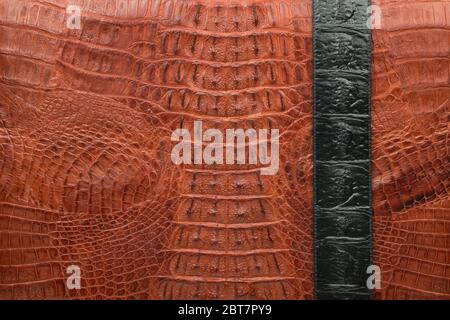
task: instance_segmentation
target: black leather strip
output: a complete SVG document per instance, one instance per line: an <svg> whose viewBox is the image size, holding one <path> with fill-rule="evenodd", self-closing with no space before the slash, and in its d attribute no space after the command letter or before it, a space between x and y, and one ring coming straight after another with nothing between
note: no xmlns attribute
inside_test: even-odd
<svg viewBox="0 0 450 320"><path fill-rule="evenodd" d="M365 272L372 261L371 192L370 169L370 118L371 32L366 24L369 17L367 11L370 5L370 0L314 0L314 125L314 227L315 249L315 281L316 299L369 299L372 293L367 287L366 282L369 275Z"/></svg>

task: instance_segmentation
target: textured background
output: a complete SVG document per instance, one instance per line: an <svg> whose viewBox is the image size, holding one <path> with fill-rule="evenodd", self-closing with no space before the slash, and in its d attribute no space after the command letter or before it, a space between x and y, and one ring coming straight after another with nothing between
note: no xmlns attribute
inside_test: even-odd
<svg viewBox="0 0 450 320"><path fill-rule="evenodd" d="M312 5L310 1L138 1L136 7L126 1L82 1L82 30L65 29L65 1L40 1L0 0L0 297L6 299L35 298L196 298L313 299L312 172ZM449 74L450 2L444 1L373 1L383 9L382 30L373 30L372 101L372 178L374 221L374 261L382 268L382 289L377 292L376 298L450 298L450 273L449 148L448 125L450 89ZM192 128L194 119L202 119L205 128L280 128L280 170L276 176L261 176L254 166L174 166L170 159L170 133L176 128ZM77 263L82 269L82 290L66 290L66 266Z"/></svg>

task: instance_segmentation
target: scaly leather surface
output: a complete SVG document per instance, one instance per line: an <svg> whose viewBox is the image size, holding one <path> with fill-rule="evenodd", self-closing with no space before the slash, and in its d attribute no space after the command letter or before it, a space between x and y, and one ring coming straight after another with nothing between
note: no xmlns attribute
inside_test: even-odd
<svg viewBox="0 0 450 320"><path fill-rule="evenodd" d="M65 29L63 2L3 1L0 11L1 23L2 117L1 224L0 297L5 298L67 298L232 299L308 299L313 294L312 217L311 3L307 1L266 2L235 1L231 2L141 1L139 8L115 7L114 1L95 1L82 8L82 31ZM256 165L174 165L170 158L172 131L178 128L192 129L194 120L203 120L203 130L217 128L224 132L228 128L280 129L280 170L276 176L262 176ZM81 290L67 290L65 268L73 264L81 267Z"/></svg>
<svg viewBox="0 0 450 320"><path fill-rule="evenodd" d="M314 29L313 34L314 50L314 215L315 281L315 290L317 299L366 299L371 297L371 291L367 286L367 269L371 264L372 247L370 177L370 99L371 31L367 25L368 17L367 9L371 2L366 0L353 1L326 1L314 0Z"/></svg>
<svg viewBox="0 0 450 320"><path fill-rule="evenodd" d="M40 1L2 0L0 4L0 297L4 299L39 298L146 298L150 299L181 298L214 299L218 298L303 299L313 298L312 173L312 10L310 1L139 1L137 8L120 1L91 1L82 5L82 31L65 29L65 0ZM382 267L382 289L377 291L376 298L450 298L448 121L449 93L448 70L449 2L414 2L410 1L374 1L387 11L383 21L384 29L373 31L372 100L372 177L374 224L374 262ZM201 119L205 128L280 128L280 170L276 176L261 176L250 166L183 167L172 165L170 133L176 128L192 129L194 119ZM81 266L82 290L66 289L66 266L74 264Z"/></svg>
<svg viewBox="0 0 450 320"><path fill-rule="evenodd" d="M373 0L372 4L380 6L382 13L382 29L373 30L372 99L372 180L374 219L374 263L380 266L382 274L381 288L376 294L377 299L450 299L450 228L449 123L450 89L449 71L450 1L411 1Z"/></svg>

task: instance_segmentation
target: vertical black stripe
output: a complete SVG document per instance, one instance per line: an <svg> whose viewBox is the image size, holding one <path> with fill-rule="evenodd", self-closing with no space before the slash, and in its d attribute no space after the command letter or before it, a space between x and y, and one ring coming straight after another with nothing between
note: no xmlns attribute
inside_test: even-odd
<svg viewBox="0 0 450 320"><path fill-rule="evenodd" d="M370 5L370 0L314 0L314 125L314 227L315 249L315 281L316 299L367 299L371 297L371 293L366 284L368 275L366 271L372 260L371 194L370 167L370 107L371 43L370 30L366 25L369 15L367 11Z"/></svg>

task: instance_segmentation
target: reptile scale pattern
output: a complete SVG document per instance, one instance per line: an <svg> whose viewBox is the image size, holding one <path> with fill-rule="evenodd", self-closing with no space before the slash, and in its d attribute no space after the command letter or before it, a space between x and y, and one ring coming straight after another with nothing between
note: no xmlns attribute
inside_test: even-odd
<svg viewBox="0 0 450 320"><path fill-rule="evenodd" d="M313 186L312 1L216 0L141 0L137 1L101 0L69 1L82 8L81 30L66 29L66 0L0 0L0 299L314 299ZM382 270L382 288L374 294L377 299L450 299L449 98L450 1L371 0L382 9L382 29L372 31L372 127L373 257ZM174 165L170 158L172 131L178 128L192 129L194 120L200 120L206 128L280 128L280 168L277 175L261 176L256 165ZM66 289L67 265L81 266L81 290Z"/></svg>
<svg viewBox="0 0 450 320"><path fill-rule="evenodd" d="M450 79L450 1L402 1L372 0L372 4L380 6L382 13L382 29L372 31L372 186L374 218L374 263L380 266L382 273L382 288L376 294L377 299L450 299L450 157L449 153Z"/></svg>
<svg viewBox="0 0 450 320"><path fill-rule="evenodd" d="M315 295L317 299L370 299L373 293L367 285L367 269L372 263L372 239L371 224L372 220L370 174L371 155L370 138L371 125L370 110L371 29L367 27L369 15L370 0L339 1L339 5L334 1L314 0L313 16L314 20L313 41L314 71L313 77L314 96L314 127L313 131L314 149L314 219Z"/></svg>

